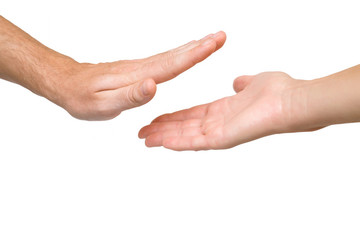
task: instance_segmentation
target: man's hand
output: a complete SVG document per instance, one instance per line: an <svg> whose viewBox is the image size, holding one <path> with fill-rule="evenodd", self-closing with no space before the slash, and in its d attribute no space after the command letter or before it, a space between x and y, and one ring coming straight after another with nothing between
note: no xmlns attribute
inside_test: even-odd
<svg viewBox="0 0 360 240"><path fill-rule="evenodd" d="M224 44L226 37L222 31L214 35L212 34L200 40L191 42L175 49L144 59L95 64L81 64L69 74L54 82L56 91L61 97L58 104L63 107L73 116L80 119L101 120L111 119L119 115L122 111L142 105L149 101L154 97L156 90L156 84L170 80L205 59L218 49Z"/></svg>
<svg viewBox="0 0 360 240"><path fill-rule="evenodd" d="M46 47L1 16L0 17L0 77L21 85L35 93L46 98L62 107L76 118L90 120L104 120L114 118L125 110L145 104L154 97L156 90L156 84L169 80L207 58L214 52L223 46L226 36L224 32L209 35L201 40L191 42L175 49L144 59L95 64L79 63L68 57L54 51Z"/></svg>
<svg viewBox="0 0 360 240"><path fill-rule="evenodd" d="M304 131L309 130L297 124L303 118L301 114L304 106L301 99L296 97L301 95L300 90L308 81L296 80L284 73L278 72L268 72L259 74L255 76L246 76L238 77L234 82L234 89L237 93L236 95L224 98L211 103L198 106L170 114L166 114L157 118L149 125L142 128L139 133L139 138L146 138L146 145L150 147L159 146L175 150L196 150L219 149L231 148L239 144L243 143L272 134L302 130ZM301 102L293 103L298 100Z"/></svg>

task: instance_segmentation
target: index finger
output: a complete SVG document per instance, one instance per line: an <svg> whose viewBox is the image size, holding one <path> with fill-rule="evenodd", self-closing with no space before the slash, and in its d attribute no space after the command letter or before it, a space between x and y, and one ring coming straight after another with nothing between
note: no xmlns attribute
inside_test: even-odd
<svg viewBox="0 0 360 240"><path fill-rule="evenodd" d="M191 42L171 51L151 57L147 63L146 62L146 67L142 69L146 75L146 77L150 77L154 79L156 83L160 83L169 80L173 78L192 67L198 63L204 60L217 50L222 47L226 39L226 36L224 32L219 32L214 35L210 35L201 40Z"/></svg>

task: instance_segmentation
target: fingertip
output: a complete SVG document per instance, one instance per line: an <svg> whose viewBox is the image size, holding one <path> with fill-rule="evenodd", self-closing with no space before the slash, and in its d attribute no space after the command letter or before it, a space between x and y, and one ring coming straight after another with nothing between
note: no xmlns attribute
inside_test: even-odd
<svg viewBox="0 0 360 240"><path fill-rule="evenodd" d="M211 34L202 39L201 48L204 54L205 55L201 58L202 60L213 53L214 52L221 48L224 44L226 40L226 36L225 32L221 31L218 32L214 34Z"/></svg>
<svg viewBox="0 0 360 240"><path fill-rule="evenodd" d="M158 134L153 134L148 136L147 136L145 140L145 145L148 147L157 147L161 146L161 136Z"/></svg>
<svg viewBox="0 0 360 240"><path fill-rule="evenodd" d="M214 35L214 39L216 40L217 45L215 51L219 49L225 44L227 37L226 33L224 31L220 31L218 32Z"/></svg>
<svg viewBox="0 0 360 240"><path fill-rule="evenodd" d="M141 128L138 133L138 138L143 139L145 138L145 134L144 133L146 126L145 126Z"/></svg>
<svg viewBox="0 0 360 240"><path fill-rule="evenodd" d="M225 41L227 37L226 33L225 32L221 30L222 31L218 31L215 35L214 33L213 39L214 37L215 39Z"/></svg>
<svg viewBox="0 0 360 240"><path fill-rule="evenodd" d="M145 140L145 146L151 148L149 147L153 147L152 146L149 141L147 137Z"/></svg>
<svg viewBox="0 0 360 240"><path fill-rule="evenodd" d="M157 89L155 81L152 79L148 79L144 80L141 86L141 90L143 95L148 98L151 99L155 96L156 90Z"/></svg>
<svg viewBox="0 0 360 240"><path fill-rule="evenodd" d="M233 88L236 93L240 92L241 90L239 85L239 81L237 79L239 78L236 78L233 82Z"/></svg>
<svg viewBox="0 0 360 240"><path fill-rule="evenodd" d="M245 89L246 87L249 83L253 77L252 75L242 75L244 76L240 76L235 79L233 83L233 87L234 91L238 93L239 92Z"/></svg>

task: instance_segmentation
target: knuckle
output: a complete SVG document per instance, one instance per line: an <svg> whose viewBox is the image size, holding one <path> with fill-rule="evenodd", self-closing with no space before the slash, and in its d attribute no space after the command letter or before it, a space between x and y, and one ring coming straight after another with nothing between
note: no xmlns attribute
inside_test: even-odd
<svg viewBox="0 0 360 240"><path fill-rule="evenodd" d="M137 102L137 98L135 96L134 92L134 88L129 88L126 93L126 94L128 101L134 104L138 103Z"/></svg>
<svg viewBox="0 0 360 240"><path fill-rule="evenodd" d="M194 66L198 63L203 59L203 56L198 54L197 53L197 48L196 48L194 49L193 49L185 53L184 52L185 56L184 58L188 60L189 65Z"/></svg>
<svg viewBox="0 0 360 240"><path fill-rule="evenodd" d="M126 96L128 100L131 104L136 106L140 104L141 104L142 100L143 100L140 94L138 93L136 88L135 87L131 87L130 89L129 87L126 93Z"/></svg>
<svg viewBox="0 0 360 240"><path fill-rule="evenodd" d="M171 78L173 78L177 76L178 75L173 69L173 67L175 63L175 53L174 55L173 51L169 51L169 52L165 54L164 59L162 62L161 66L163 71L166 72L168 72Z"/></svg>

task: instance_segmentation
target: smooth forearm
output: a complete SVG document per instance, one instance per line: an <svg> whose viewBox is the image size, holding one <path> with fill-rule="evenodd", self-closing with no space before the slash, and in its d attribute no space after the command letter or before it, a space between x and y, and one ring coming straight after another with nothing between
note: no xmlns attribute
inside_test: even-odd
<svg viewBox="0 0 360 240"><path fill-rule="evenodd" d="M4 79L21 85L27 88L37 94L48 98L52 100L50 96L54 96L54 84L59 76L63 76L64 72L68 71L71 66L77 64L74 60L68 57L58 53L48 48L14 25L2 17L0 17L0 77Z"/></svg>
<svg viewBox="0 0 360 240"><path fill-rule="evenodd" d="M298 114L302 127L303 128L318 128L335 124L356 122L360 122L360 65L358 65L353 67L332 75L306 82L301 89L298 90L296 103L297 102L301 104L293 108L302 111Z"/></svg>

